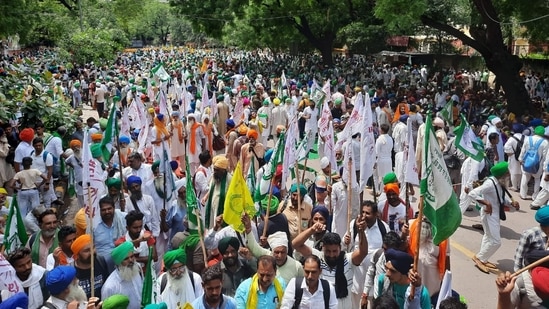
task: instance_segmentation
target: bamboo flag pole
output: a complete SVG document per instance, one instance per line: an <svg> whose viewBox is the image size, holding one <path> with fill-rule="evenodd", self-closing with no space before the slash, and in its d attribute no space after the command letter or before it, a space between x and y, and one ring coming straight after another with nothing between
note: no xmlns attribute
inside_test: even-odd
<svg viewBox="0 0 549 309"><path fill-rule="evenodd" d="M197 218L198 230L200 244L201 246L204 259L204 264L206 268L208 267L207 258L207 254L204 241L204 236L203 236L201 219L199 210L196 207L195 212L195 214Z"/></svg>
<svg viewBox="0 0 549 309"><path fill-rule="evenodd" d="M419 260L420 241L419 240L421 236L422 222L423 214L423 210L424 198L422 194L418 206L419 210L418 215L419 216L415 219L418 220L416 228L416 234L415 236L417 240L416 242L416 246L414 249L414 260L413 269L416 273L417 272ZM412 284L411 291L409 298L412 299L414 298L415 290L416 287Z"/></svg>
<svg viewBox="0 0 549 309"><path fill-rule="evenodd" d="M94 243L93 228L93 207L91 197L91 193L90 182L88 182L87 192L88 194L88 206L89 211L88 215L89 221L90 226L89 227L91 241L90 241L92 245ZM94 268L94 250L91 250L91 260L90 275L91 297L95 297L95 291Z"/></svg>
<svg viewBox="0 0 549 309"><path fill-rule="evenodd" d="M351 156L349 156L348 164L349 178L347 186L347 229L349 226L351 221L352 209L352 197L351 199L352 191L352 174L353 176L352 164L353 164ZM352 145L348 145L349 148Z"/></svg>
<svg viewBox="0 0 549 309"><path fill-rule="evenodd" d="M297 187L298 203L298 209L297 214L298 212L298 218L297 222L298 226L298 234L300 234L302 229L301 226L301 217L302 219L301 212L301 201L300 184L301 184L299 180L299 167L297 167L296 170L296 183Z"/></svg>
<svg viewBox="0 0 549 309"><path fill-rule="evenodd" d="M536 267L546 262L549 262L549 255L542 258L540 259L535 262L528 265L520 269L512 274L511 277L515 277L519 275L524 272Z"/></svg>
<svg viewBox="0 0 549 309"><path fill-rule="evenodd" d="M274 174L273 177L271 180L269 187L269 193L268 204L266 210L266 214L264 220L264 226L262 234L262 237L266 237L267 232L268 228L268 224L270 212L270 206L272 198L273 192L273 188Z"/></svg>

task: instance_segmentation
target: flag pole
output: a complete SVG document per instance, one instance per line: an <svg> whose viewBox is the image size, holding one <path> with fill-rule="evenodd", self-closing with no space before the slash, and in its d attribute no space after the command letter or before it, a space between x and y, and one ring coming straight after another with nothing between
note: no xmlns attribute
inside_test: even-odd
<svg viewBox="0 0 549 309"><path fill-rule="evenodd" d="M126 186L123 176L123 169L121 156L122 156L121 152L120 143L120 135L119 137L120 132L119 132L117 124L115 125L116 131L116 147L118 154L119 174L120 172L121 187L119 195L119 201L120 209L121 211L125 211L125 206L123 210L121 205L124 197L124 190Z"/></svg>
<svg viewBox="0 0 549 309"><path fill-rule="evenodd" d="M378 167L374 166L374 170L372 176L372 185L374 202L377 206L378 201L377 198L377 188L376 190L377 184L377 168Z"/></svg>
<svg viewBox="0 0 549 309"><path fill-rule="evenodd" d="M269 195L268 202L266 210L266 214L264 220L264 226L262 234L262 237L266 237L267 232L268 228L269 215L270 211L270 206L272 198L273 190L272 186L273 186L274 177L273 177L270 182L269 189Z"/></svg>
<svg viewBox="0 0 549 309"><path fill-rule="evenodd" d="M301 195L300 190L299 171L299 165L296 170L296 182L298 198L298 223L297 221L298 227L298 234L300 234L302 229L301 228L301 217L302 219L301 212Z"/></svg>
<svg viewBox="0 0 549 309"><path fill-rule="evenodd" d="M421 194L418 206L418 208L419 208L417 220L416 232L415 238L416 236L416 247L412 249L414 249L414 259L413 268L414 272L417 272L419 260L420 241L419 240L421 236L423 214L424 198ZM414 299L415 289L416 288L413 284L411 287L411 292L409 298L409 300Z"/></svg>
<svg viewBox="0 0 549 309"><path fill-rule="evenodd" d="M302 176L301 183L303 183L304 182L305 174L307 170L308 156L308 155L307 153L303 167L304 170ZM299 170L299 165L298 168Z"/></svg>
<svg viewBox="0 0 549 309"><path fill-rule="evenodd" d="M208 267L207 258L207 254L205 246L204 239L202 231L202 227L200 214L198 208L195 208L195 214L197 217L198 231L200 244L202 248L202 251L204 259L204 264L206 268Z"/></svg>
<svg viewBox="0 0 549 309"><path fill-rule="evenodd" d="M351 200L352 188L352 173L354 173L354 171L352 171L352 164L353 164L351 155L350 157L349 155L348 166L349 176L349 180L347 186L347 228L349 227L351 220L352 198ZM350 143L347 147L351 147Z"/></svg>
<svg viewBox="0 0 549 309"><path fill-rule="evenodd" d="M91 241L90 241L93 245L94 241L93 230L93 216L94 214L89 212L93 212L93 209L91 197L91 193L90 182L88 182L88 188L87 186L88 196L88 204L89 210L88 214L89 222L90 226L89 227ZM90 275L91 297L95 297L95 291L94 268L94 251L92 248L91 253L91 260Z"/></svg>

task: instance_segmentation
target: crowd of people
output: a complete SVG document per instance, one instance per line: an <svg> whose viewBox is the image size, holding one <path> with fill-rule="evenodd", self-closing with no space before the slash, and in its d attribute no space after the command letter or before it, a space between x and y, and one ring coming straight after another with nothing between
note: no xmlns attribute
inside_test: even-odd
<svg viewBox="0 0 549 309"><path fill-rule="evenodd" d="M64 125L46 133L43 122L20 128L15 120L3 124L0 133L0 211L6 216L15 197L29 237L27 243L7 251L5 255L25 293L2 290L0 308L99 308L174 308L267 308L434 308L467 308L458 296L439 298L443 275L450 266L449 239L434 245L430 221L414 219L418 207L407 202L419 190L405 181L404 152L416 148L417 166L421 168L427 117L432 117L433 129L460 202L461 213L478 211L484 236L473 262L480 271L488 273L498 267L489 260L500 246L500 221L519 203L511 201L508 190L516 190L523 200L530 200L538 224L523 233L514 260L515 272L547 256L549 220L549 146L549 115L536 118L527 113L515 118L507 112L503 94L488 85L488 70L437 70L421 65L391 65L363 57L335 58L335 67L325 67L317 56L274 55L266 52L152 50L121 54L112 66L87 65L68 68L48 62L42 66L55 76L50 87L58 87L56 100L72 105L74 109L93 108L98 116L77 120L71 133ZM497 280L498 308L549 308L548 263L519 274L502 273ZM362 94L370 100L375 140L375 172L363 188L353 187L343 175L345 153L350 153L357 179L360 172L361 134L354 130L347 137L344 130ZM293 124L298 124L295 139L303 144L314 166L308 183L294 174L285 179L284 160L278 159L276 150ZM223 216L232 201L227 201L227 191L236 174L243 175L256 206L255 215L243 214L238 226L226 223ZM466 155L457 145L453 129L467 119L485 148L481 161ZM62 179L75 191L74 207L78 208L73 225L61 225L57 211L64 202L54 187ZM86 177L90 162L99 169L105 196L98 196L95 224L89 221L90 196ZM323 105L314 92L323 89L330 112L328 120L335 137L334 161L329 157L328 142L319 133ZM9 65L25 57L39 59L40 55L30 53L5 59L0 70L0 79L9 73ZM144 304L146 279L153 272L152 304ZM272 172L267 194L262 194L261 179ZM525 87L532 89L532 75L524 75ZM546 100L545 90L535 91L531 96ZM198 211L194 210L189 196L197 197ZM539 78L534 89L543 88L543 79ZM529 195L529 182L534 179L534 192ZM82 160L89 151L92 161ZM415 254L420 258L413 268Z"/></svg>

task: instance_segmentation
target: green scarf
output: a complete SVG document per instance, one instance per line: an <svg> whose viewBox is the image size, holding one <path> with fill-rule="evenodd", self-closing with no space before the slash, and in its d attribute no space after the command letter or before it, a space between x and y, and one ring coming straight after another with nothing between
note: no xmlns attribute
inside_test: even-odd
<svg viewBox="0 0 549 309"><path fill-rule="evenodd" d="M218 207L216 216L223 214L226 194L226 186L227 174L221 181L220 193L219 200L219 205ZM206 207L205 221L204 222L208 224L209 224L211 215L211 209L213 196L214 194L215 180L214 180L211 185L210 187L208 199ZM204 227L206 228L210 228L209 225L208 227Z"/></svg>
<svg viewBox="0 0 549 309"><path fill-rule="evenodd" d="M31 258L34 264L39 264L39 260L40 252L39 247L40 249L40 243L41 231L38 231L35 238L31 248ZM53 252L58 246L58 238L57 240L58 229L56 229L53 240L53 244L52 245L49 249L48 253L53 253Z"/></svg>

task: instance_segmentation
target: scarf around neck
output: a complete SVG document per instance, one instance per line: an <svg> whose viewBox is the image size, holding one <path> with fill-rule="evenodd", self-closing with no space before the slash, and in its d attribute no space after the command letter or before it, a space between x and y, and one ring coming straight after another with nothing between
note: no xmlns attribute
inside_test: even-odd
<svg viewBox="0 0 549 309"><path fill-rule="evenodd" d="M226 188L227 176L225 176L221 181L220 185L220 189L219 204L217 209L217 213L213 215L216 216L223 214L226 194ZM205 223L208 224L212 221L210 221L212 205L213 196L215 192L214 193L215 183L216 185L215 179L212 183L210 187L209 194L206 207Z"/></svg>
<svg viewBox="0 0 549 309"><path fill-rule="evenodd" d="M256 272L252 278L252 283L249 290L246 305L247 303L247 308L257 308L258 302L259 278ZM283 300L282 299L284 291L278 279L276 277L273 281L273 283L277 296L279 303Z"/></svg>
<svg viewBox="0 0 549 309"><path fill-rule="evenodd" d="M196 131L199 127L203 126L199 123L195 122L196 123L193 123L190 130L191 130L190 143L190 149L191 154L195 154L196 152Z"/></svg>

